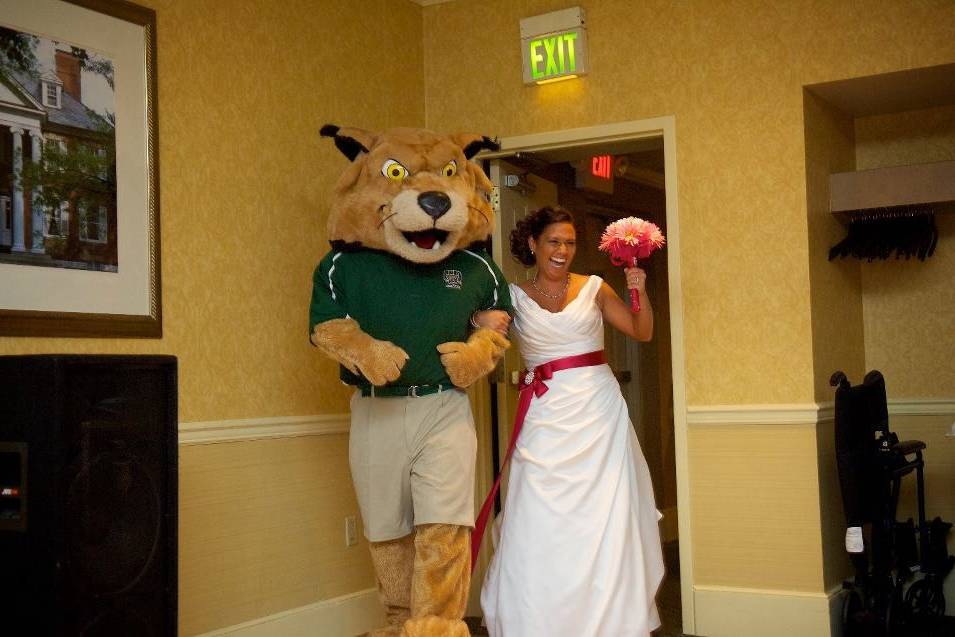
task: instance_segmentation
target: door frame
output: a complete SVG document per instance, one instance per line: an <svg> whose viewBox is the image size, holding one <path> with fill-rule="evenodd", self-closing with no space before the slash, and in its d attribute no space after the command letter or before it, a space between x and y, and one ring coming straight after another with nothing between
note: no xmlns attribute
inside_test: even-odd
<svg viewBox="0 0 955 637"><path fill-rule="evenodd" d="M603 144L651 138L662 138L665 167L665 194L666 202L668 281L670 309L670 330L673 386L674 432L681 583L681 599L684 633L695 633L691 507L689 484L689 462L687 438L686 375L680 256L680 234L677 189L676 132L675 116L669 115L655 118L505 137L501 138L499 151L478 154L476 160L506 158L520 152L532 152ZM500 262L506 242L502 236L499 216L496 216L493 238L494 258Z"/></svg>

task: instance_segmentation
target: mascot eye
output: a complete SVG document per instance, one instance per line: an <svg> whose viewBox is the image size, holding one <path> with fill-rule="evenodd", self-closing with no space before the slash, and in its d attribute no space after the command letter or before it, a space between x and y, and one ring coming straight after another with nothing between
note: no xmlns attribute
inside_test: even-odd
<svg viewBox="0 0 955 637"><path fill-rule="evenodd" d="M408 170L396 160L389 159L382 166L381 171L384 176L394 181L401 181L408 176Z"/></svg>
<svg viewBox="0 0 955 637"><path fill-rule="evenodd" d="M451 159L444 167L440 173L446 177L451 177L455 175L457 171L457 165L455 161Z"/></svg>

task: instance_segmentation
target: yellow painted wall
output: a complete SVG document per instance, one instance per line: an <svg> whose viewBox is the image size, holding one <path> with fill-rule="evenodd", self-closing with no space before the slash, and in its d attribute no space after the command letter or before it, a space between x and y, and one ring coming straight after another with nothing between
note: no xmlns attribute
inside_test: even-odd
<svg viewBox="0 0 955 637"><path fill-rule="evenodd" d="M819 488L814 471L807 473L807 458L816 458L814 425L726 425L692 426L689 431L694 569L694 584L783 591L810 592L821 590L822 568L819 539L820 515L818 500Z"/></svg>
<svg viewBox="0 0 955 637"><path fill-rule="evenodd" d="M829 177L831 173L855 170L855 138L852 118L806 90L804 97L807 214L809 234L809 250L814 388L815 400L824 403L832 400L832 389L827 382L837 368L856 380L863 375L865 349L863 327L862 285L859 262L852 260L828 261L828 249L845 236L845 227L829 211ZM815 432L818 476L818 501L823 571L823 590L831 590L847 575L848 562L844 548L845 519L842 509L835 454L833 422L819 423Z"/></svg>
<svg viewBox="0 0 955 637"><path fill-rule="evenodd" d="M802 402L813 397L808 277L802 86L811 83L955 60L955 42L949 36L955 25L950 2L866 2L865 6L831 2L769 3L755 1L689 2L606 0L586 5L592 74L580 80L539 87L521 86L518 19L566 7L556 0L452 2L424 8L427 123L431 128L467 128L505 136L674 114L676 123L689 404ZM466 64L448 63L448 56L463 46L473 53Z"/></svg>
<svg viewBox="0 0 955 637"><path fill-rule="evenodd" d="M181 447L180 460L180 635L193 635L373 587L374 583L365 538L355 547L344 548L344 517L359 514L348 470L348 436L340 435L255 441Z"/></svg>
<svg viewBox="0 0 955 637"><path fill-rule="evenodd" d="M823 255L839 231L822 212L828 206L821 177L833 166L852 166L853 122L804 97L804 85L955 61L955 12L950 2L875 0L859 4L811 0L781 3L741 0L684 2L609 0L585 4L592 71L580 80L529 88L521 85L519 19L568 7L557 0L445 2L424 8L426 117L428 127L473 129L502 137L669 115L675 116L688 405L804 404L832 398L824 386L833 365L862 369L865 357L860 275L856 264L829 264ZM831 426L691 426L688 438L695 584L823 593L844 562L824 561L838 533L837 493L833 489ZM851 322L846 343L836 327L824 322L828 310ZM448 63L463 45L471 61ZM807 137L807 123L824 127ZM849 292L848 306L838 303Z"/></svg>
<svg viewBox="0 0 955 637"><path fill-rule="evenodd" d="M936 216L940 238L935 254L924 262L892 259L862 264L866 361L868 368L880 369L886 377L887 390L892 398L922 398L955 399L955 367L952 362L955 346L955 289L952 284L955 273L955 214L951 212ZM862 169L955 159L955 105L896 114L858 118L855 123L857 166Z"/></svg>
<svg viewBox="0 0 955 637"><path fill-rule="evenodd" d="M705 2L603 0L587 5L593 73L578 81L533 88L521 86L518 19L568 6L556 0L453 2L423 8L401 1L140 0L158 12L164 336L160 341L0 339L0 353L165 353L179 356L182 421L345 412L347 394L337 383L335 368L307 346L305 313L312 268L326 249L323 224L331 188L345 161L316 131L326 121L370 127L425 124L437 130L464 129L505 136L674 114L676 123L688 403L692 405L811 402L818 396L820 333L809 301L836 288L815 288L813 208L819 196L808 184L803 85L955 61L955 10L944 0L767 3L756 0ZM353 509L342 435L184 448L182 456L181 634L188 635L373 585L363 548L341 550L340 517ZM728 427L693 429L689 435L696 580L713 585L816 591L824 589L818 467L824 453L813 426ZM867 365L893 355L889 339L870 340L869 311L884 293L869 285L868 269L863 276ZM235 580L281 571L295 555L299 567L278 589ZM247 523L240 512L268 506L287 522L276 529ZM865 145L887 127L856 122L857 165L870 162ZM274 499L260 494L251 501L240 490L276 474L282 479ZM261 546L265 537L287 539L284 546ZM764 529L782 543L770 547Z"/></svg>
<svg viewBox="0 0 955 637"><path fill-rule="evenodd" d="M307 343L307 312L312 270L328 248L323 229L332 186L347 162L318 131L325 122L377 127L424 124L422 26L421 7L405 1L314 2L307 0L136 0L157 10L158 24L160 162L164 339L158 340L0 338L0 353L157 353L177 355L180 367L180 418L182 422L346 412L348 394L338 381L336 368ZM346 435L182 448L180 492L180 635L190 635L375 585L364 547L344 549L343 516L357 513L347 471Z"/></svg>
<svg viewBox="0 0 955 637"><path fill-rule="evenodd" d="M865 350L863 322L862 283L859 262L853 259L828 261L828 250L845 236L845 226L830 213L829 177L833 173L855 170L855 143L853 119L807 90L805 94L806 180L810 278L815 400L823 402L832 401L832 390L828 382L834 370L842 370L851 378L858 378L863 373Z"/></svg>

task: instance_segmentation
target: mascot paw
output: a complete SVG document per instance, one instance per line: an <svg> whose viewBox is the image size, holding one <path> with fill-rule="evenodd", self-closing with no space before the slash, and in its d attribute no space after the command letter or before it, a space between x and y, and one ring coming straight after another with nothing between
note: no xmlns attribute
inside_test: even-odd
<svg viewBox="0 0 955 637"><path fill-rule="evenodd" d="M398 379L402 369L409 356L403 349L389 342L373 339L368 348L356 354L356 366L361 373L372 385L381 386Z"/></svg>
<svg viewBox="0 0 955 637"><path fill-rule="evenodd" d="M441 355L441 360L452 382L458 387L465 388L491 371L511 344L505 337L493 330L482 328L473 333L467 342L449 342L438 345L437 349Z"/></svg>
<svg viewBox="0 0 955 637"><path fill-rule="evenodd" d="M462 620L450 620L434 616L411 618L404 624L404 630L401 634L402 637L471 637L467 626Z"/></svg>
<svg viewBox="0 0 955 637"><path fill-rule="evenodd" d="M392 343L376 339L365 333L354 319L347 318L327 321L316 325L311 336L311 342L322 351L343 365L353 373L361 373L372 385L383 385L398 378L405 363L409 358L406 352Z"/></svg>

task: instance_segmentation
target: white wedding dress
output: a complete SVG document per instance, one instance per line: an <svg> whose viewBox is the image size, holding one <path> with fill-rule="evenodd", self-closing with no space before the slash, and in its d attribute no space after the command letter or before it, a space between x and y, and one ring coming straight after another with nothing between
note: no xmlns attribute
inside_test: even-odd
<svg viewBox="0 0 955 637"><path fill-rule="evenodd" d="M618 384L607 364L556 371L544 395L533 398L512 459L500 539L483 586L481 602L491 637L646 637L660 625L654 599L664 573L657 512L648 467L640 449ZM545 311L515 285L509 286L516 311L514 325L528 369L551 360L603 349L603 319L594 299L603 280L592 275L574 300L559 314Z"/></svg>

